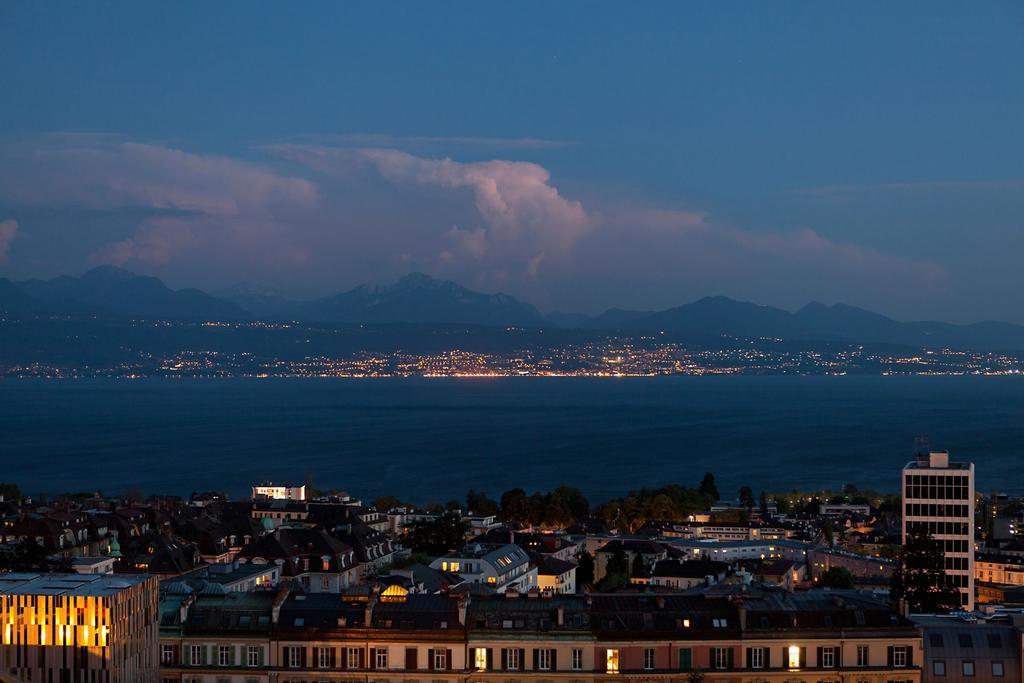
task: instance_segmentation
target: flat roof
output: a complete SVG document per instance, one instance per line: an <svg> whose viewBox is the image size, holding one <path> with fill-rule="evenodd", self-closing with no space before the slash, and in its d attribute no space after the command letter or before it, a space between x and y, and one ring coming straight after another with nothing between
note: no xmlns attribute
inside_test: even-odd
<svg viewBox="0 0 1024 683"><path fill-rule="evenodd" d="M0 595L48 595L71 596L110 596L151 579L147 575L55 573L7 573L0 575Z"/></svg>

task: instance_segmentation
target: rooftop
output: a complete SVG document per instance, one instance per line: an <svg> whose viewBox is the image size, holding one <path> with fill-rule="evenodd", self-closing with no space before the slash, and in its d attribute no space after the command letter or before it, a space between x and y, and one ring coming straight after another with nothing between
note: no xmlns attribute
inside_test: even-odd
<svg viewBox="0 0 1024 683"><path fill-rule="evenodd" d="M0 595L52 595L85 596L109 596L149 580L150 577L144 575L56 573L41 574L29 573L0 573Z"/></svg>

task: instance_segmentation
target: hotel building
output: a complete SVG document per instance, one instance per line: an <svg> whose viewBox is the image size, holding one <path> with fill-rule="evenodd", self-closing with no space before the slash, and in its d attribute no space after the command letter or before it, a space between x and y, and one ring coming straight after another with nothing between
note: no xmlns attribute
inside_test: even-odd
<svg viewBox="0 0 1024 683"><path fill-rule="evenodd" d="M157 579L145 576L126 575L0 573L0 680L37 683L156 683L159 673L157 656L159 639L158 624L159 605Z"/></svg>
<svg viewBox="0 0 1024 683"><path fill-rule="evenodd" d="M950 462L948 452L919 453L916 459L905 466L902 472L903 509L902 536L904 544L909 532L916 528L926 529L935 541L941 544L945 560L945 571L950 583L960 591L962 608L968 611L975 609L974 522L975 474L973 462Z"/></svg>

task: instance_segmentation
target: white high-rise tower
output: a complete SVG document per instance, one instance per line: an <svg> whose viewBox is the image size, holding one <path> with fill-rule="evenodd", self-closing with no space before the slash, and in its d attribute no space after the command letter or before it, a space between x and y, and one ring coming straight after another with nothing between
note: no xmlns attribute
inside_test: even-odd
<svg viewBox="0 0 1024 683"><path fill-rule="evenodd" d="M948 452L918 452L916 460L907 464L902 471L903 516L902 539L905 544L908 532L916 528L925 528L936 542L941 544L945 560L945 572L950 581L961 593L962 609L969 611L974 609L975 596L974 581L974 505L975 490L974 464L967 462L950 462Z"/></svg>

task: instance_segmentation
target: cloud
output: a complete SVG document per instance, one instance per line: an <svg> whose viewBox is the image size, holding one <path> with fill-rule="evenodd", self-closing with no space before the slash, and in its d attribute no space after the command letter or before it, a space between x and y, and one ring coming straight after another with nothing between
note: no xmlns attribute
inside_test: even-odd
<svg viewBox="0 0 1024 683"><path fill-rule="evenodd" d="M12 219L0 221L0 263L5 263L8 259L8 254L11 243L16 238L18 231L18 222Z"/></svg>
<svg viewBox="0 0 1024 683"><path fill-rule="evenodd" d="M194 258L200 250L210 250L213 256L227 261L270 245L253 239L275 233L283 239L288 229L281 216L297 210L309 210L317 204L318 194L315 184L303 178L284 176L264 167L223 156L197 154L154 144L126 142L104 136L50 136L40 148L17 150L7 171L0 174L0 197L15 205L82 210L149 210L152 215L141 220L131 236L97 247L91 255L92 262L161 265L180 257ZM267 250L266 255L281 255L278 250Z"/></svg>
<svg viewBox="0 0 1024 683"><path fill-rule="evenodd" d="M467 191L471 194L478 221L478 225L449 227L441 234L448 244L434 254L441 263L450 264L459 259L472 259L500 282L518 273L536 275L545 259L567 255L575 243L591 228L591 221L581 202L563 197L552 183L549 170L535 163L504 160L469 162L419 157L400 150L373 148L353 150L302 145L275 145L266 149L278 155L344 181L370 170L398 191L416 188L442 192L452 199Z"/></svg>
<svg viewBox="0 0 1024 683"><path fill-rule="evenodd" d="M11 205L62 209L69 222L60 232L72 243L81 211L122 212L131 222L118 230L88 223L98 235L83 234L86 258L172 277L181 283L220 286L246 279L316 295L368 281L382 282L417 269L487 291L508 291L547 308L595 310L604 306L667 307L708 294L722 294L782 305L799 305L814 297L872 306L901 296L909 306L924 293L931 296L949 281L946 272L936 263L889 254L872 246L826 238L827 225L767 231L732 224L706 209L612 200L595 193L586 203L561 191L548 168L535 162L507 159L467 161L418 155L394 148L280 144L260 148L273 156L266 164L107 137L63 136L11 151L0 148L0 200ZM5 254L18 226L9 221L8 234L0 232L0 255Z"/></svg>

